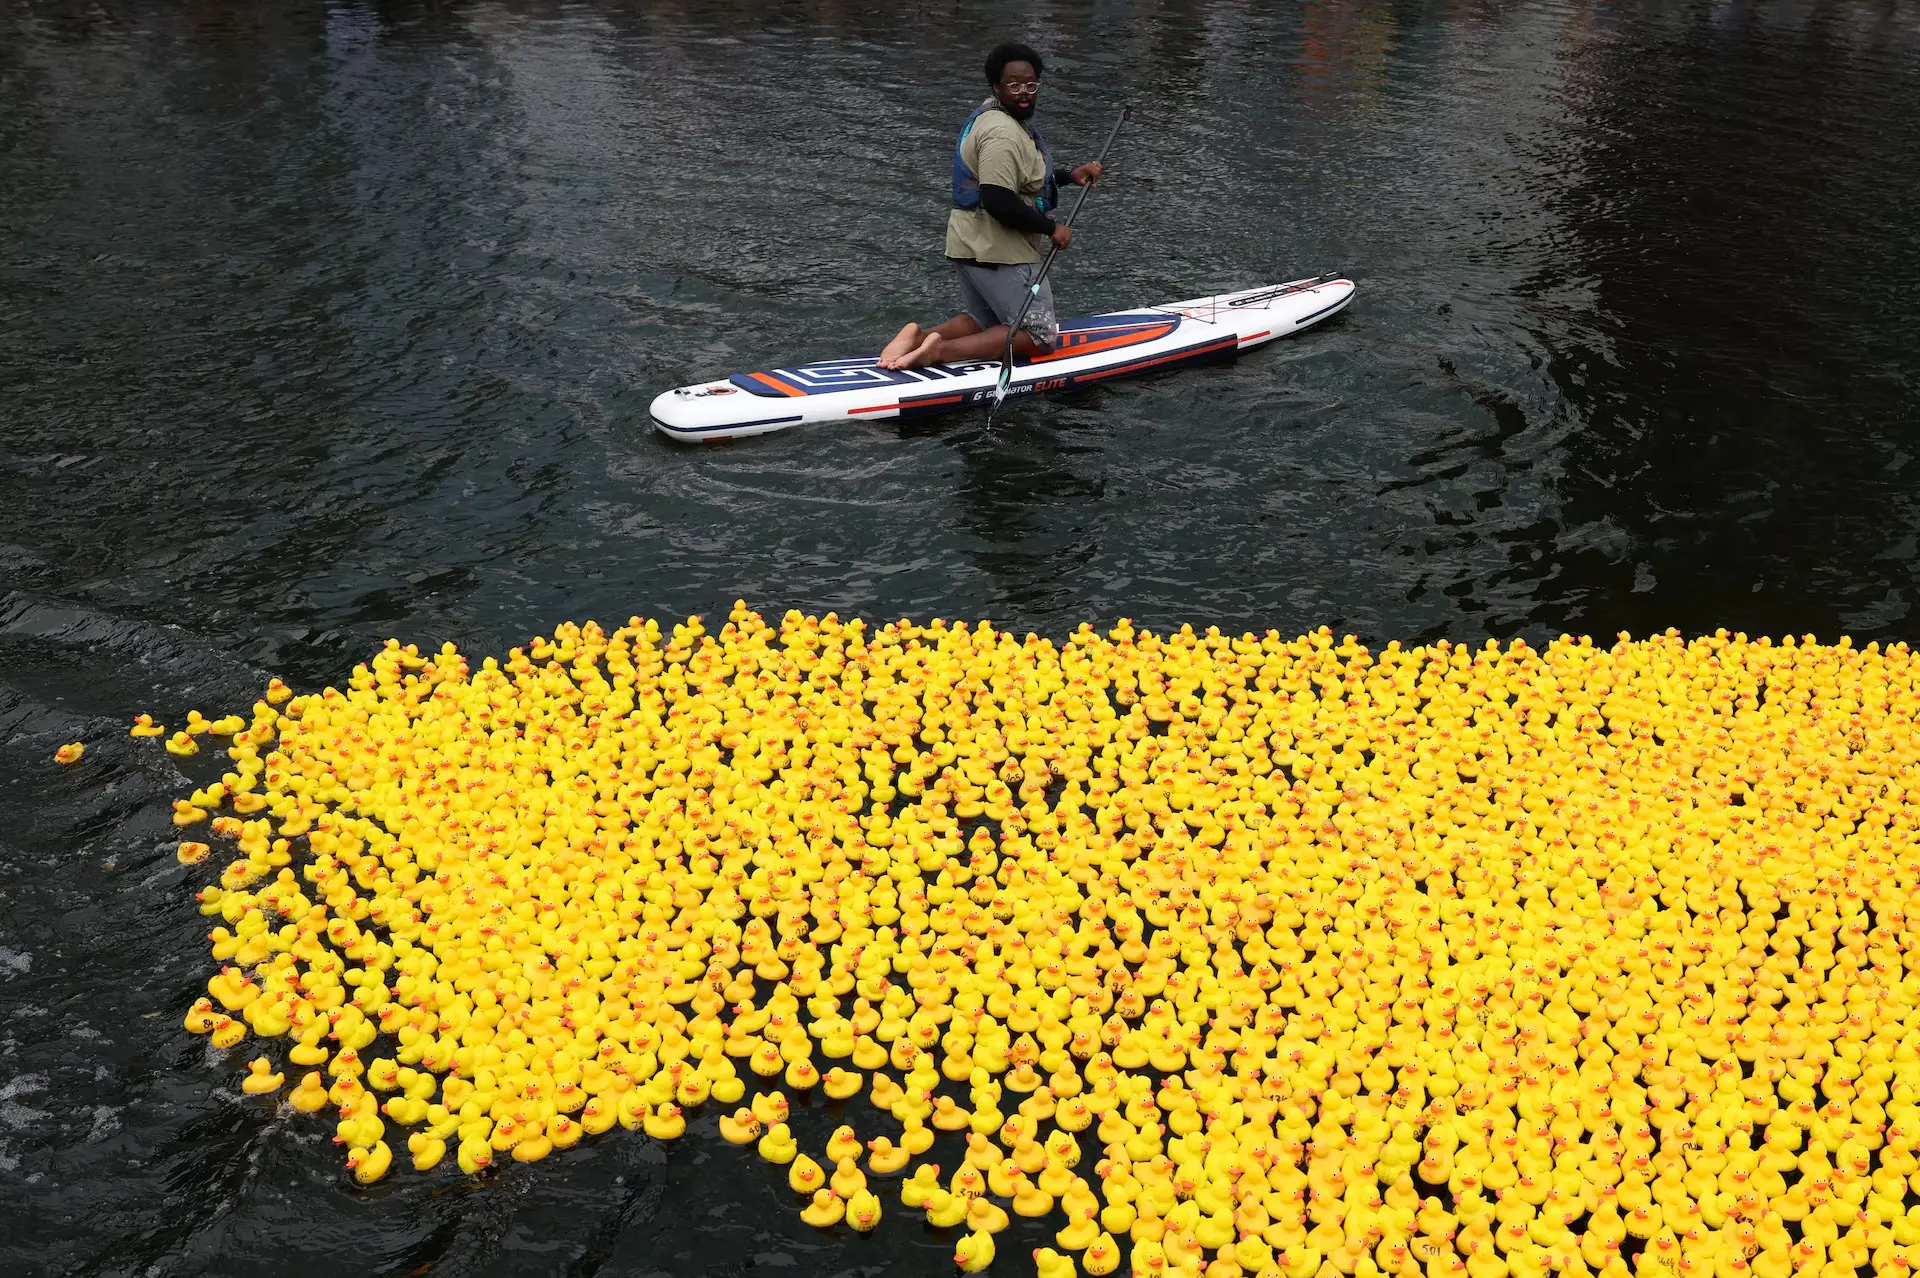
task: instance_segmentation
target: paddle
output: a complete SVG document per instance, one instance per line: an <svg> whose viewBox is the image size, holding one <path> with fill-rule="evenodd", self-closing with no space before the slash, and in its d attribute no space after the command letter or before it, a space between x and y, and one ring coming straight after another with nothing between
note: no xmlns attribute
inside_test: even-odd
<svg viewBox="0 0 1920 1278"><path fill-rule="evenodd" d="M989 414L989 420L1006 395L1010 386L1015 361L1014 342L1044 281L1058 250L1058 244L1050 244L1016 319L1009 327L1003 361ZM1122 126L1130 114L1130 106L1124 106L1095 160L1102 165ZM1064 223L1070 230L1094 184L1080 186L1075 202Z"/></svg>

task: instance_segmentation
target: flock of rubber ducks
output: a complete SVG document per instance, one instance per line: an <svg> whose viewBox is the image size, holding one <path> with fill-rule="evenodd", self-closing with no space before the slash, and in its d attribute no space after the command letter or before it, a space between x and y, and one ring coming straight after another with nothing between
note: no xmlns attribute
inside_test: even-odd
<svg viewBox="0 0 1920 1278"><path fill-rule="evenodd" d="M232 769L175 804L182 863L237 852L199 896L218 969L184 1023L224 1049L268 1039L239 1088L333 1120L351 1176L372 1184L403 1154L417 1170L536 1161L617 1126L673 1141L693 1123L782 1170L804 1222L862 1233L909 1214L955 1232L954 1265L983 1271L1014 1217L1047 1222L1053 1243L1030 1257L1040 1278L1127 1271L1142 1278L1396 1274L1451 1278L1905 1274L1920 1258L1920 966L1914 941L1916 668L1908 649L1727 636L1368 649L1349 639L1076 629L1062 644L961 623L868 625L789 614L775 626L740 605L721 628L571 625L482 663L390 642L340 689L296 696L276 679L249 715L133 727L184 758L222 737ZM822 1148L801 1149L788 1096L843 1103L847 1121Z"/></svg>

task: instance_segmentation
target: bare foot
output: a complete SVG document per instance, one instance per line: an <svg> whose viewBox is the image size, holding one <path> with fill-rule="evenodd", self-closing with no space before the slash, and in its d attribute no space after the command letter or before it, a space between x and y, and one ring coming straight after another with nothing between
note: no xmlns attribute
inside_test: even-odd
<svg viewBox="0 0 1920 1278"><path fill-rule="evenodd" d="M922 367L939 362L944 339L937 331L929 331L917 347L899 361L898 367L905 368Z"/></svg>
<svg viewBox="0 0 1920 1278"><path fill-rule="evenodd" d="M879 367L891 369L901 367L902 358L915 349L921 340L920 326L916 323L908 323L883 349L876 361Z"/></svg>

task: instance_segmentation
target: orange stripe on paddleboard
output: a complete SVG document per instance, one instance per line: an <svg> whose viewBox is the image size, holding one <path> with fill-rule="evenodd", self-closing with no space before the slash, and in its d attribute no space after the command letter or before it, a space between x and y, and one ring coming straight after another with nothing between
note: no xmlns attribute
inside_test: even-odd
<svg viewBox="0 0 1920 1278"><path fill-rule="evenodd" d="M748 375L753 379L789 397L803 397L807 393L764 373L755 372Z"/></svg>
<svg viewBox="0 0 1920 1278"><path fill-rule="evenodd" d="M1151 341L1172 331L1174 326L1169 324L1153 328L1125 331L1110 337L1072 346L1064 346L1060 349L1047 354L1033 357L1025 362L1033 364L1074 357Z"/></svg>

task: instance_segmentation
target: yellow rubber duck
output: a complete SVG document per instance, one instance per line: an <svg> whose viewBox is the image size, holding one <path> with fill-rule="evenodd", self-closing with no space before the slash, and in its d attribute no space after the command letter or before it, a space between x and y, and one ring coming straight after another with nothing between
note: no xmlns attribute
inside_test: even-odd
<svg viewBox="0 0 1920 1278"><path fill-rule="evenodd" d="M1032 1252L1036 1278L1075 1278L1077 1271L1073 1259L1069 1256L1064 1256L1050 1248L1038 1248Z"/></svg>
<svg viewBox="0 0 1920 1278"><path fill-rule="evenodd" d="M1037 1185L1041 1190L1057 1198L1066 1193L1073 1183L1074 1174L1067 1165L1049 1156L1046 1161L1034 1178Z"/></svg>
<svg viewBox="0 0 1920 1278"><path fill-rule="evenodd" d="M923 1164L901 1183L900 1196L903 1205L911 1209L923 1208L935 1191L943 1192L939 1179L940 1169L937 1164Z"/></svg>
<svg viewBox="0 0 1920 1278"><path fill-rule="evenodd" d="M1110 1233L1102 1232L1089 1245L1082 1254L1081 1263L1087 1274L1097 1278L1113 1273L1119 1266L1121 1253L1118 1243ZM1248 1271L1257 1273L1261 1270Z"/></svg>
<svg viewBox="0 0 1920 1278"><path fill-rule="evenodd" d="M360 1184L370 1184L383 1177L391 1165L392 1153L384 1141L375 1141L370 1147L356 1147L350 1150L346 1165Z"/></svg>
<svg viewBox="0 0 1920 1278"><path fill-rule="evenodd" d="M1065 1251L1085 1251L1101 1233L1095 1214L1084 1211L1071 1219L1069 1224L1055 1233L1056 1244Z"/></svg>
<svg viewBox="0 0 1920 1278"><path fill-rule="evenodd" d="M1509 1267L1492 1245L1479 1245L1466 1258L1466 1269L1471 1278L1507 1278Z"/></svg>
<svg viewBox="0 0 1920 1278"><path fill-rule="evenodd" d="M934 1227L949 1227L958 1225L965 1220L971 1199L967 1196L953 1194L943 1189L936 1189L926 1198L925 1207L928 1224Z"/></svg>
<svg viewBox="0 0 1920 1278"><path fill-rule="evenodd" d="M555 1149L567 1149L579 1142L583 1134L582 1126L565 1114L556 1114L548 1120L545 1131L545 1135Z"/></svg>
<svg viewBox="0 0 1920 1278"><path fill-rule="evenodd" d="M289 1051L288 1058L292 1065L304 1066L326 1065L331 1059L331 1054L323 1042L327 1022L317 1019L301 1032L299 1039Z"/></svg>
<svg viewBox="0 0 1920 1278"><path fill-rule="evenodd" d="M1031 1090L1031 1094L1024 1099L1017 1108L1017 1112L1022 1116L1038 1121L1054 1118L1057 1111L1057 1105L1051 1088L1042 1084ZM1013 1087L1014 1081L1011 1076L1008 1081L1008 1086Z"/></svg>
<svg viewBox="0 0 1920 1278"><path fill-rule="evenodd" d="M491 1165L494 1150L486 1140L463 1140L457 1148L456 1157L457 1164L464 1173L473 1176Z"/></svg>
<svg viewBox="0 0 1920 1278"><path fill-rule="evenodd" d="M371 1044L378 1035L378 1025L361 1015L351 1021L351 1028L343 1030L336 1026L336 1033L344 1049L356 1051Z"/></svg>
<svg viewBox="0 0 1920 1278"><path fill-rule="evenodd" d="M951 1097L942 1096L937 1098L934 1109L928 1121L932 1127L940 1131L953 1132L970 1129L973 1115L968 1111L959 1107Z"/></svg>
<svg viewBox="0 0 1920 1278"><path fill-rule="evenodd" d="M995 1251L992 1235L987 1233L969 1233L958 1240L955 1245L954 1264L963 1273L978 1273L993 1263Z"/></svg>
<svg viewBox="0 0 1920 1278"><path fill-rule="evenodd" d="M820 1164L806 1155L800 1154L791 1161L788 1174L789 1187L797 1194L810 1196L827 1184L826 1174Z"/></svg>
<svg viewBox="0 0 1920 1278"><path fill-rule="evenodd" d="M383 1139L385 1128L374 1109L342 1106L343 1116L336 1125L334 1143L354 1147L369 1147Z"/></svg>
<svg viewBox="0 0 1920 1278"><path fill-rule="evenodd" d="M656 1139L665 1140L676 1139L684 1133L686 1124L679 1107L669 1104L658 1108L645 1119L642 1125L647 1135Z"/></svg>
<svg viewBox="0 0 1920 1278"><path fill-rule="evenodd" d="M881 1071L874 1071L868 1097L876 1109L888 1112L905 1097L904 1088L887 1074Z"/></svg>
<svg viewBox="0 0 1920 1278"><path fill-rule="evenodd" d="M858 1157L861 1147L860 1142L851 1125L840 1125L830 1137L826 1147L826 1157L828 1161L837 1164L846 1159Z"/></svg>
<svg viewBox="0 0 1920 1278"><path fill-rule="evenodd" d="M804 1222L815 1227L826 1228L838 1223L844 1218L845 1206L839 1197L830 1189L822 1188L814 1191L810 1204L799 1213Z"/></svg>
<svg viewBox="0 0 1920 1278"><path fill-rule="evenodd" d="M751 1104L754 1115L761 1123L770 1128L786 1123L789 1113L789 1105L783 1094L777 1091L769 1091L756 1095Z"/></svg>
<svg viewBox="0 0 1920 1278"><path fill-rule="evenodd" d="M241 1088L244 1093L254 1095L270 1093L278 1090L284 1082L284 1074L272 1072L270 1060L262 1055L249 1063L249 1074L241 1081Z"/></svg>
<svg viewBox="0 0 1920 1278"><path fill-rule="evenodd" d="M778 1166L794 1162L798 1155L797 1142L788 1126L782 1121L770 1126L758 1142L757 1151L762 1159Z"/></svg>
<svg viewBox="0 0 1920 1278"><path fill-rule="evenodd" d="M822 1089L831 1100L846 1100L856 1095L864 1088L864 1079L860 1073L835 1067L822 1076L821 1083Z"/></svg>
<svg viewBox="0 0 1920 1278"><path fill-rule="evenodd" d="M1226 1249L1233 1244L1237 1232L1230 1214L1224 1211L1218 1211L1203 1217L1191 1227L1193 1234L1207 1250L1216 1251ZM1092 1224L1094 1215L1090 1212L1083 1212L1080 1217Z"/></svg>
<svg viewBox="0 0 1920 1278"><path fill-rule="evenodd" d="M911 1157L917 1157L929 1150L935 1139L933 1130L929 1128L917 1117L911 1117L903 1123L903 1131L900 1141L900 1146L908 1151Z"/></svg>
<svg viewBox="0 0 1920 1278"><path fill-rule="evenodd" d="M915 1085L903 1097L890 1111L896 1119L906 1125L918 1124L923 1126L934 1111L934 1097L931 1087Z"/></svg>
<svg viewBox="0 0 1920 1278"><path fill-rule="evenodd" d="M431 1169L441 1161L445 1154L446 1142L442 1139L431 1136L423 1132L416 1132L409 1135L408 1144L414 1168L423 1172Z"/></svg>
<svg viewBox="0 0 1920 1278"><path fill-rule="evenodd" d="M318 1071L312 1071L305 1074L298 1085L289 1093L288 1100L296 1111L304 1113L315 1113L329 1104L329 1096Z"/></svg>
<svg viewBox="0 0 1920 1278"><path fill-rule="evenodd" d="M894 1145L885 1135L867 1142L869 1170L877 1175L888 1175L902 1171L913 1156L904 1146Z"/></svg>
<svg viewBox="0 0 1920 1278"><path fill-rule="evenodd" d="M991 1197L982 1196L969 1199L965 1221L969 1229L975 1232L996 1233L1006 1228L1011 1222L1007 1212L992 1201Z"/></svg>
<svg viewBox="0 0 1920 1278"><path fill-rule="evenodd" d="M1286 1278L1305 1278L1318 1273L1323 1263L1321 1254L1314 1248L1304 1245L1298 1248L1289 1248L1284 1254L1284 1263L1280 1266ZM1456 1278L1464 1272L1464 1265L1457 1256L1451 1258L1451 1265L1440 1272L1448 1278ZM1283 1256L1276 1256L1276 1262L1282 1261Z"/></svg>
<svg viewBox="0 0 1920 1278"><path fill-rule="evenodd" d="M839 1159L829 1181L830 1186L842 1199L850 1202L855 1195L865 1190L866 1186L865 1176L860 1170L856 1161L852 1156Z"/></svg>
<svg viewBox="0 0 1920 1278"><path fill-rule="evenodd" d="M517 1162L528 1163L542 1160L552 1152L554 1147L552 1140L545 1134L544 1130L534 1129L531 1134L525 1135L515 1141L510 1147L512 1159Z"/></svg>
<svg viewBox="0 0 1920 1278"><path fill-rule="evenodd" d="M861 1233L871 1232L878 1225L882 1212L881 1204L874 1194L862 1188L846 1202L845 1218L850 1227Z"/></svg>
<svg viewBox="0 0 1920 1278"><path fill-rule="evenodd" d="M599 1096L592 1096L580 1112L580 1125L588 1135L598 1135L608 1131L618 1120L618 1104Z"/></svg>
<svg viewBox="0 0 1920 1278"><path fill-rule="evenodd" d="M712 1081L695 1069L683 1073L673 1090L673 1100L679 1105L685 1108L695 1108L704 1103L710 1095L714 1085Z"/></svg>
<svg viewBox="0 0 1920 1278"><path fill-rule="evenodd" d="M988 1188L983 1173L972 1164L964 1163L957 1167L947 1186L951 1192L964 1197L977 1197L988 1193Z"/></svg>
<svg viewBox="0 0 1920 1278"><path fill-rule="evenodd" d="M969 1131L964 1138L965 1148L964 1163L985 1173L993 1169L1002 1159L1001 1152L995 1144L984 1135Z"/></svg>
<svg viewBox="0 0 1920 1278"><path fill-rule="evenodd" d="M1102 1206L1085 1179L1075 1176L1059 1199L1060 1208L1070 1217L1080 1214L1097 1214ZM1215 1195L1219 1200L1217 1209L1230 1215L1234 1209L1232 1197L1223 1190L1216 1190ZM1117 1186L1113 1180L1107 1180L1106 1187L1110 1196L1116 1196ZM1206 1188L1214 1190L1214 1186L1210 1184ZM1196 1202L1200 1198L1196 1192Z"/></svg>
<svg viewBox="0 0 1920 1278"><path fill-rule="evenodd" d="M1170 1270L1178 1272L1191 1268L1196 1271L1204 1261L1204 1253L1191 1233L1170 1229L1161 1238L1162 1250ZM1318 1253L1311 1253L1316 1269L1320 1260Z"/></svg>
<svg viewBox="0 0 1920 1278"><path fill-rule="evenodd" d="M720 1134L730 1143L738 1145L753 1143L761 1137L763 1129L759 1120L749 1108L743 1107L730 1116L724 1115L717 1121Z"/></svg>
<svg viewBox="0 0 1920 1278"><path fill-rule="evenodd" d="M380 1108L394 1122L402 1126L412 1126L423 1122L426 1118L430 1107L427 1102L400 1095L392 1097Z"/></svg>

